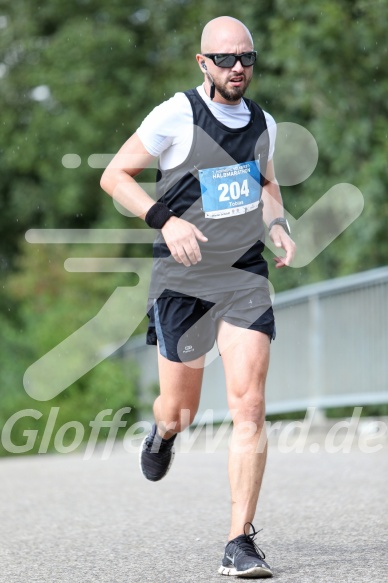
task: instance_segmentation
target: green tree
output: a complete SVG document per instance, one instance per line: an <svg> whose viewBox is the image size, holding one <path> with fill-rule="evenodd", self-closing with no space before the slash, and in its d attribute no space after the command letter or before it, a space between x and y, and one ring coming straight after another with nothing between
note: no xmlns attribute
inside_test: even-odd
<svg viewBox="0 0 388 583"><path fill-rule="evenodd" d="M377 2L324 0L307 4L301 0L278 0L275 12L269 20L266 47L262 55L264 72L257 85L257 96L264 105L268 102L277 121L290 121L304 125L314 136L319 146L319 163L313 175L303 184L282 189L286 207L298 218L325 192L336 183L349 182L358 187L364 195L365 207L361 217L321 254L312 264L302 270L289 269L286 277L281 273L274 273L272 277L276 288L291 287L318 280L365 270L386 264L388 260L388 238L385 233L388 214L388 199L386 195L388 143L386 127L388 78L387 51L385 24L388 13L388 1L382 0Z"/></svg>
<svg viewBox="0 0 388 583"><path fill-rule="evenodd" d="M0 412L0 426L19 410L34 409L42 413L42 418L34 422L28 417L18 422L13 435L13 443L23 443L23 431L33 425L39 432L40 437L31 451L36 453L51 407L60 407L54 431L68 421L77 421L83 424L86 438L90 430L89 424L101 410L110 409L114 412L124 407L130 407L132 412L124 417L128 423L136 420L137 394L137 366L125 367L122 359L112 358L104 361L75 382L64 392L49 401L37 401L27 395L23 387L23 372L32 364L96 315L110 295L118 285L130 286L136 284L138 278L122 274L67 273L63 267L64 260L70 255L84 255L84 246L73 247L59 246L34 246L25 244L18 263L18 271L8 278L7 293L19 307L12 326L5 318L1 329L3 350L1 356L2 382L0 388L1 407ZM85 352L90 348L85 345ZM74 354L74 360L79 356Z"/></svg>

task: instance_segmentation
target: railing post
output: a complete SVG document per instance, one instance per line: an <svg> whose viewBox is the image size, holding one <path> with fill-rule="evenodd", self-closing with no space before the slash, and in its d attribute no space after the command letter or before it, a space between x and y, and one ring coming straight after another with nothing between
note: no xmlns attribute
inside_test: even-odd
<svg viewBox="0 0 388 583"><path fill-rule="evenodd" d="M325 389L324 384L323 356L323 318L321 300L320 295L316 293L308 297L309 307L309 328L308 332L309 336L309 386L308 390L309 398L309 406L314 408L312 415L314 419L314 424L324 420L325 414L322 404Z"/></svg>

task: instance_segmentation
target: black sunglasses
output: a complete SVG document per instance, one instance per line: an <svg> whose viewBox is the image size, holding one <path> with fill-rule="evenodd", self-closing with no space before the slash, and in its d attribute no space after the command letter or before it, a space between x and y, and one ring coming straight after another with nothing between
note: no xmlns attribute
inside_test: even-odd
<svg viewBox="0 0 388 583"><path fill-rule="evenodd" d="M247 67L251 66L255 63L257 55L257 51L252 51L240 54L226 53L218 53L204 54L204 56L209 58L213 61L216 66L223 68L232 68L239 60L243 67Z"/></svg>

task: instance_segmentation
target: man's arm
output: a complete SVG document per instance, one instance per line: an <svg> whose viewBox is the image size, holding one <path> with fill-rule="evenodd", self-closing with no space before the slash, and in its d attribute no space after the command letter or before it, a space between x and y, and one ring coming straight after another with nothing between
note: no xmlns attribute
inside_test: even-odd
<svg viewBox="0 0 388 583"><path fill-rule="evenodd" d="M263 209L263 217L267 227L275 219L283 216L283 204L279 186L275 176L273 161L271 159L267 165L265 184L262 191ZM296 248L295 244L291 238L286 232L282 226L275 224L271 229L269 234L272 241L277 248L283 248L286 254L285 257L275 257L276 268L279 268L290 265L295 254Z"/></svg>
<svg viewBox="0 0 388 583"><path fill-rule="evenodd" d="M125 208L135 215L143 219L155 202L133 178L143 170L150 166L155 159L145 148L136 132L125 143L106 168L101 178L100 184L103 190L115 199ZM161 230L166 243L175 260L187 266L195 264L202 259L197 239L205 243L208 239L192 223L171 215Z"/></svg>

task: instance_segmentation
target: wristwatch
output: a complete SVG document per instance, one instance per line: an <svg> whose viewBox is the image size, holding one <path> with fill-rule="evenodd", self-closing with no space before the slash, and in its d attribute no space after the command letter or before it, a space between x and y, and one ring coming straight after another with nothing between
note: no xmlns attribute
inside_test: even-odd
<svg viewBox="0 0 388 583"><path fill-rule="evenodd" d="M278 217L280 218L275 218L270 224L268 228L269 233L270 231L274 225L278 224L281 225L288 235L292 234L291 233L290 224L289 226L288 220L282 217Z"/></svg>

